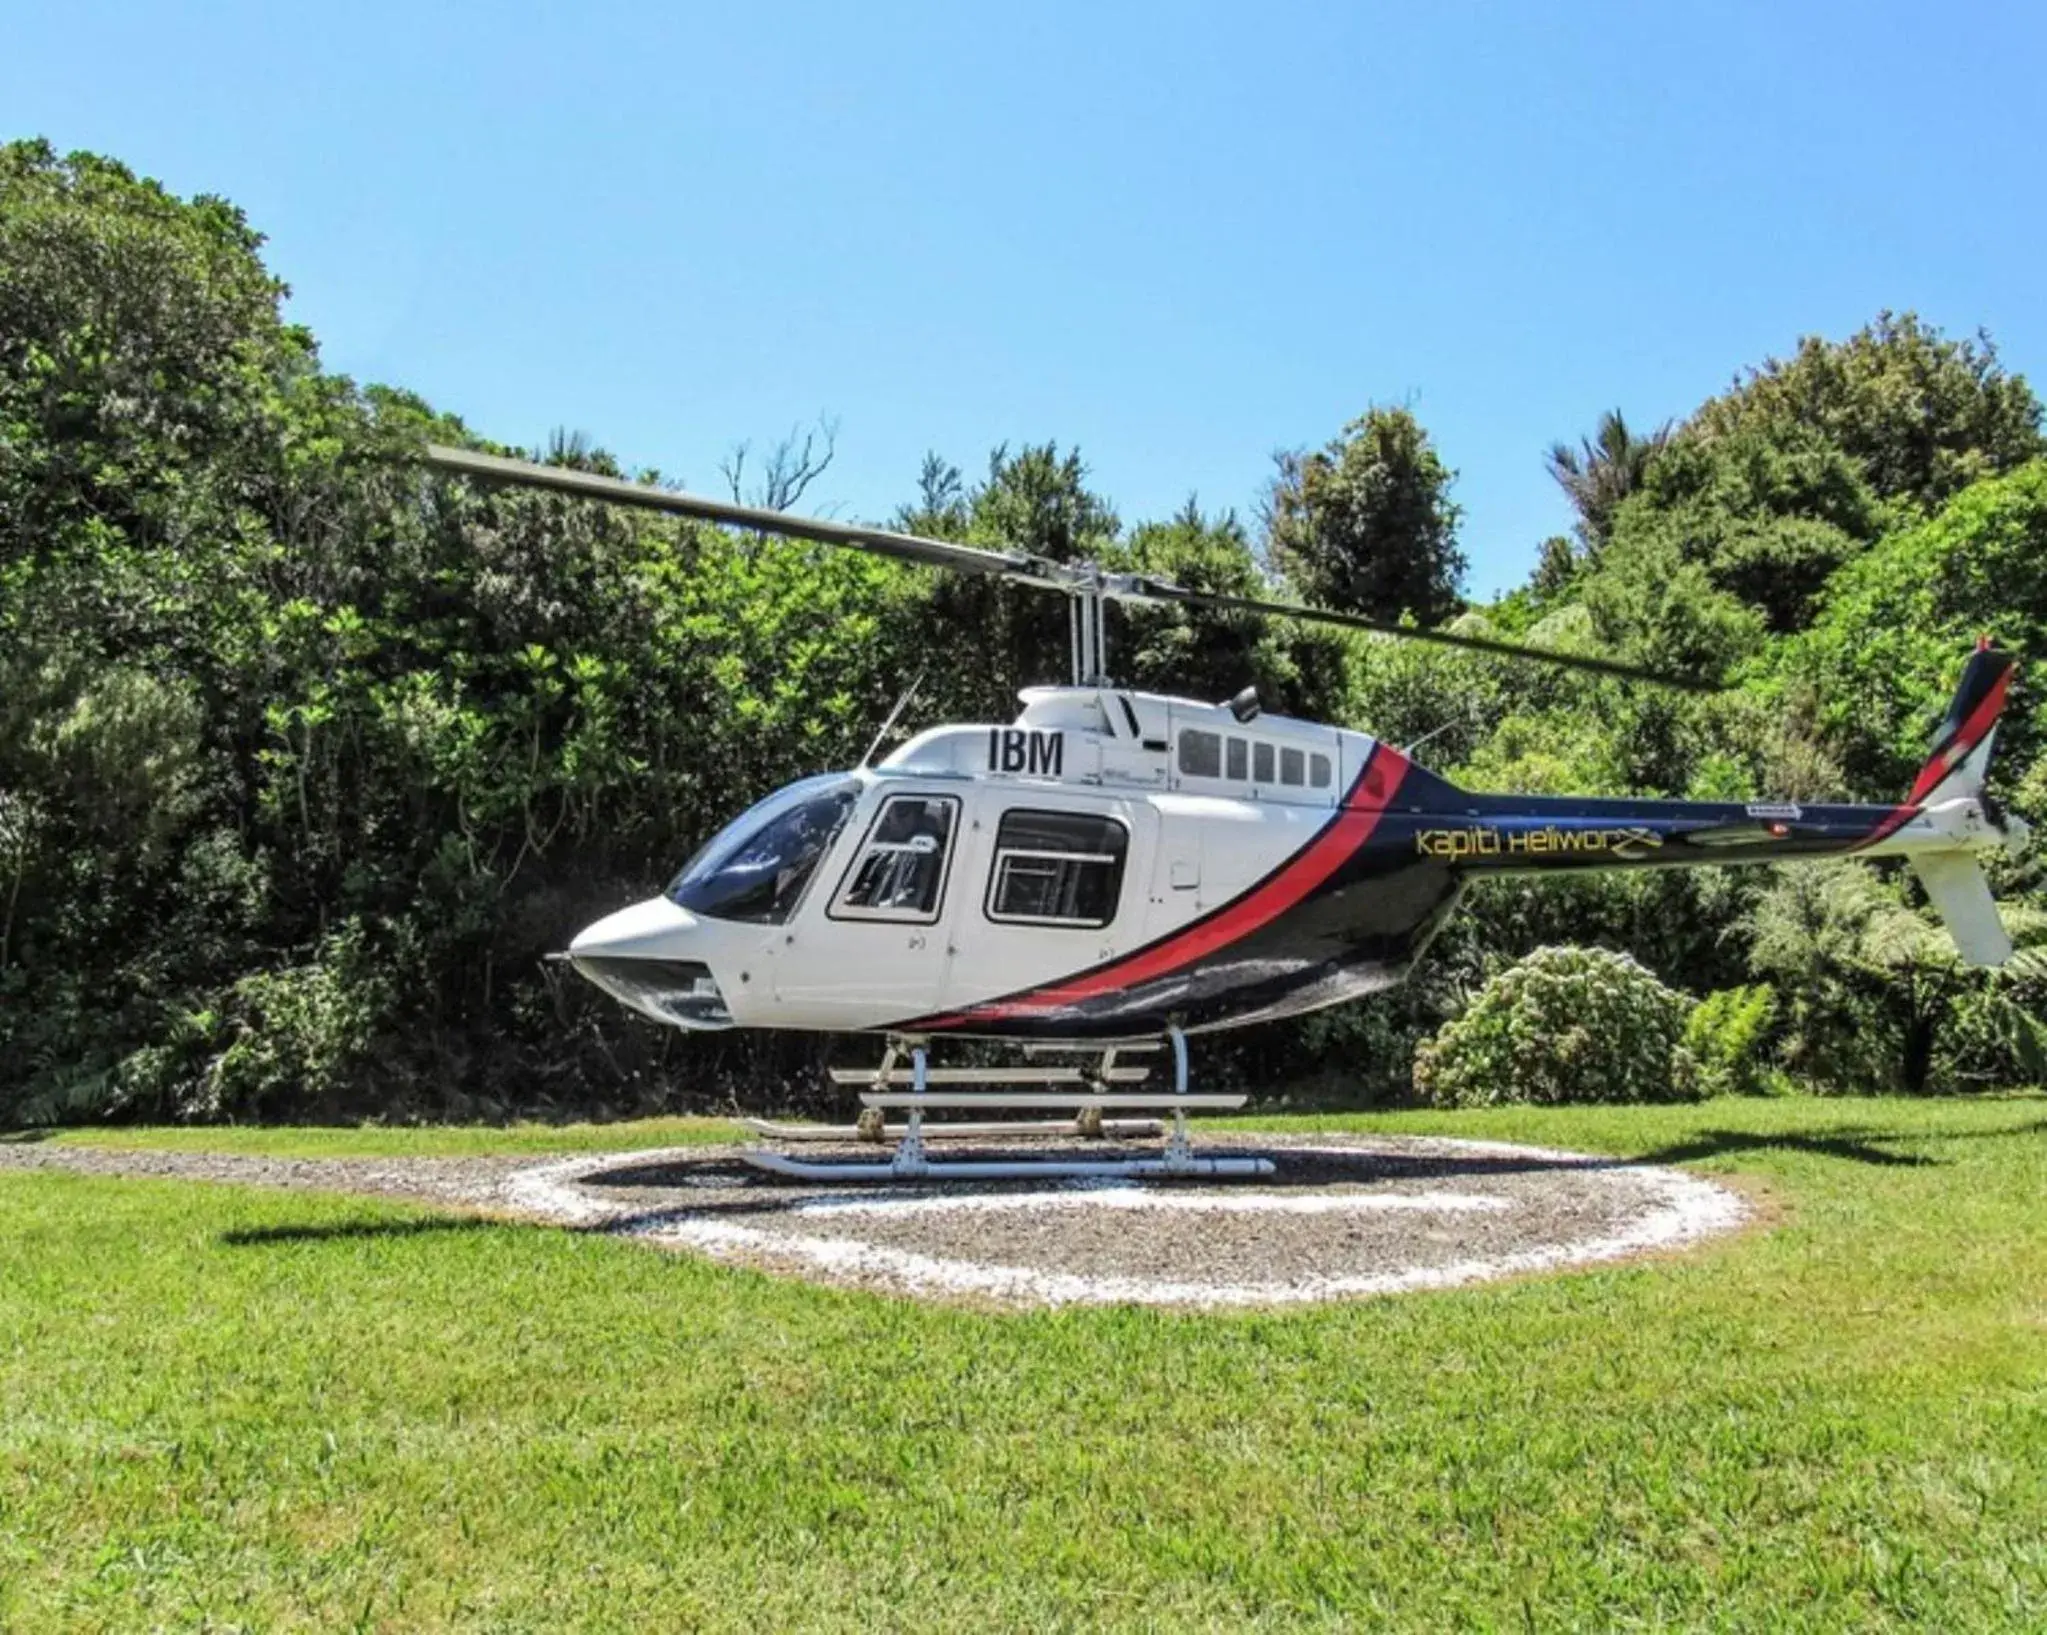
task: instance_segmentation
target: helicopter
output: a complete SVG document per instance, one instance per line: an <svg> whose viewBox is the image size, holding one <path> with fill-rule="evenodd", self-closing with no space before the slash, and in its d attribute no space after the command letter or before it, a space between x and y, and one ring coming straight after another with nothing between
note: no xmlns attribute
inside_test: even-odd
<svg viewBox="0 0 2047 1635"><path fill-rule="evenodd" d="M1025 688L1013 721L933 725L872 764L808 778L770 794L709 839L662 893L598 919L571 940L566 957L582 976L642 1016L686 1030L775 1029L877 1034L914 1051L913 1095L928 1086L924 1049L937 1037L1116 1047L1169 1041L1184 1096L1187 1037L1306 1013L1384 991L1412 970L1471 882L1482 875L1770 863L1823 857L1906 857L1968 963L1999 965L2013 952L1978 857L2025 847L2027 827L1986 800L1984 786L2015 661L1985 641L1966 659L1951 706L1912 789L1895 805L1532 796L1465 791L1368 733L1264 713L1252 688L1221 704L1136 691L1108 679L1106 606L1113 601L1257 613L1319 622L1649 682L1711 690L1711 684L1620 662L1294 604L1200 591L1155 578L734 504L563 467L434 445L422 457L440 473L646 509L1041 587L1070 598L1071 682ZM891 1173L923 1173L918 1152ZM869 1104L923 1105L879 1094Z"/></svg>

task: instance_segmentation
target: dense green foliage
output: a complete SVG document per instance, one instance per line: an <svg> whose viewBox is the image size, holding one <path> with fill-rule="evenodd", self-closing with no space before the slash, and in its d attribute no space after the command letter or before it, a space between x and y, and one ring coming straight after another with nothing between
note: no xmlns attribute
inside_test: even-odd
<svg viewBox="0 0 2047 1635"><path fill-rule="evenodd" d="M0 1175L0 1629L584 1630L934 1628L2037 1630L2047 1624L2047 1450L2040 1290L2047 1285L2047 1103L1783 1100L1373 1116L1369 1129L1509 1140L1699 1166L1777 1204L1781 1223L1667 1259L1438 1294L1241 1315L1116 1309L996 1314L811 1287L594 1235L444 1218L366 1198L62 1175ZM187 1140L277 1152L530 1150L550 1132L205 1130ZM618 1146L671 1144L668 1124L610 1129Z"/></svg>
<svg viewBox="0 0 2047 1635"><path fill-rule="evenodd" d="M1764 1093L1769 1086L1767 1049L1777 1014L1776 992L1767 984L1759 983L1714 991L1694 1006L1686 1020L1675 1065L1680 1081L1704 1097Z"/></svg>
<svg viewBox="0 0 2047 1635"><path fill-rule="evenodd" d="M592 907L642 894L730 812L734 798L858 756L903 668L896 598L925 592L858 555L786 548L533 497L467 495L427 483L384 455L424 433L464 435L410 398L320 374L308 338L281 325L241 218L217 203L180 204L108 163L15 147L0 172L0 381L7 429L0 506L0 1107L30 1117L135 1106L188 1115L383 1101L417 1090L459 1112L476 1096L597 1104L634 1096L676 1046L659 1033L627 1028L539 962Z"/></svg>
<svg viewBox="0 0 2047 1635"><path fill-rule="evenodd" d="M663 519L428 480L401 457L421 439L478 440L411 394L325 373L310 336L284 322L256 232L222 200L179 200L110 161L22 143L0 151L0 1123L119 1114L197 1118L315 1111L651 1110L733 1090L779 1100L810 1084L825 1043L800 1039L689 1039L639 1023L540 959L599 912L647 893L742 804L799 775L855 761L905 684L922 676L907 725L1009 716L1016 686L1064 674L1068 636L1056 598ZM977 483L934 455L897 519L908 527L1058 558L1088 555L1225 591L1294 590L1347 606L1726 675L1731 690L1706 699L1240 616L1133 610L1114 633L1119 675L1137 685L1219 698L1255 681L1270 707L1370 729L1473 786L1537 790L1892 800L1909 779L1979 631L2035 659L2047 626L2047 479L2034 396L1989 348L1889 315L1845 342L1804 341L1659 438L1633 436L1616 416L1562 466L1583 480L1581 541L1545 543L1527 585L1488 608L1464 607L1451 473L1412 413L1373 408L1321 451L1285 458L1261 532L1199 509L1127 524L1070 447L997 449ZM1516 957L1557 942L1623 949L1693 996L1769 979L1782 995L1765 1043L1772 1060L1820 1087L1994 1087L2035 1076L2040 980L1935 969L1940 940L1904 878L1855 874L1853 887L1925 928L1925 958L1841 959L1824 915L1792 915L1768 873L1705 872L1481 886L1408 985L1372 1003L1217 1041L1205 1066L1356 1102L1406 1095L1413 1050ZM2026 817L2047 818L2041 702L2027 689L2009 709L1996 793ZM2021 910L2039 897L2037 870L2015 866L1997 884ZM545 457L616 469L580 439L558 439Z"/></svg>
<svg viewBox="0 0 2047 1635"><path fill-rule="evenodd" d="M1274 562L1308 600L1325 607L1394 621L1409 616L1426 625L1440 624L1460 609L1459 583L1466 563L1454 540L1461 510L1448 496L1454 478L1414 415L1405 408L1373 407L1321 451L1282 454L1267 500L1268 546Z"/></svg>
<svg viewBox="0 0 2047 1635"><path fill-rule="evenodd" d="M1514 1103L1631 1102L1685 1099L1697 1077L1678 1061L1692 1005L1627 955L1596 947L1547 947L1537 949L1487 982L1466 1010L1417 1050L1414 1066L1415 1089L1424 1100L1439 1106L1468 1107Z"/></svg>

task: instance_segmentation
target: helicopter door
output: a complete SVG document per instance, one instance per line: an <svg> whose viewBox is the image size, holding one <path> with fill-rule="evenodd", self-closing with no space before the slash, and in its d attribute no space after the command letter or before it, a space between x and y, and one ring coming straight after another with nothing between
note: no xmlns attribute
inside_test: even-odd
<svg viewBox="0 0 2047 1635"><path fill-rule="evenodd" d="M1110 961L1140 945L1146 917L1157 817L1147 801L989 787L979 792L976 812L956 872L958 905L949 921L959 953L949 970L948 1008L979 1003L1060 979Z"/></svg>
<svg viewBox="0 0 2047 1635"><path fill-rule="evenodd" d="M831 860L841 872L805 907L774 961L778 1007L793 1025L840 1024L860 1028L937 1009L950 960L947 924L952 912L952 878L963 822L959 795L888 791L875 806L849 855Z"/></svg>

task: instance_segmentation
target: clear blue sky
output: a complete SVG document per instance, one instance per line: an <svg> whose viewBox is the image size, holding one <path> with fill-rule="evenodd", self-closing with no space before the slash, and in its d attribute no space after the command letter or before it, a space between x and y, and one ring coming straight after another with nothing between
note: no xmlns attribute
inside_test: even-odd
<svg viewBox="0 0 2047 1635"><path fill-rule="evenodd" d="M1410 402L1457 470L1475 592L1515 583L1566 516L1540 453L1616 404L1642 424L1678 414L1802 332L1845 334L1884 306L1911 307L1953 332L1989 327L2010 366L2047 380L2046 8L2019 5L1107 6L516 4L485 7L102 4L11 6L0 30L0 132L109 152L182 192L221 192L247 209L331 368L412 387L495 438L533 444L561 425L707 489L728 446L827 411L841 419L840 459L812 496L844 516L880 516L908 497L927 447L974 471L997 441L1076 441L1127 522L1168 512L1194 490L1208 507L1253 510L1274 449L1323 441L1371 401Z"/></svg>

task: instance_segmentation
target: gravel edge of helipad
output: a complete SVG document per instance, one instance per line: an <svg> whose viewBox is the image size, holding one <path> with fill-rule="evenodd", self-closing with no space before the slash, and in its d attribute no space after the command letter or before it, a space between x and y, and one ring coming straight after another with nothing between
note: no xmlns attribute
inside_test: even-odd
<svg viewBox="0 0 2047 1635"><path fill-rule="evenodd" d="M1140 1305L1195 1309L1275 1309L1475 1285L1674 1251L1738 1230L1755 1219L1750 1202L1735 1189L1671 1167L1631 1163L1603 1155L1493 1141L1433 1136L1298 1136L1231 1131L1224 1144L1346 1154L1379 1152L1514 1157L1642 1181L1661 1195L1645 1219L1584 1243L1555 1245L1431 1267L1286 1284L1230 1285L1065 1273L977 1262L834 1238L770 1233L670 1210L617 1226L615 1234L666 1249L694 1252L724 1263L902 1297L1028 1309L1073 1305ZM535 1165L505 1178L504 1199L520 1215L599 1230L616 1207L574 1188L575 1179L602 1171L622 1155L585 1155ZM738 1150L692 1147L633 1153L636 1164L683 1157L700 1163ZM1256 1183L1236 1183L1230 1195L1256 1193ZM1047 1190L1070 1191L1084 1184L1048 1183Z"/></svg>

